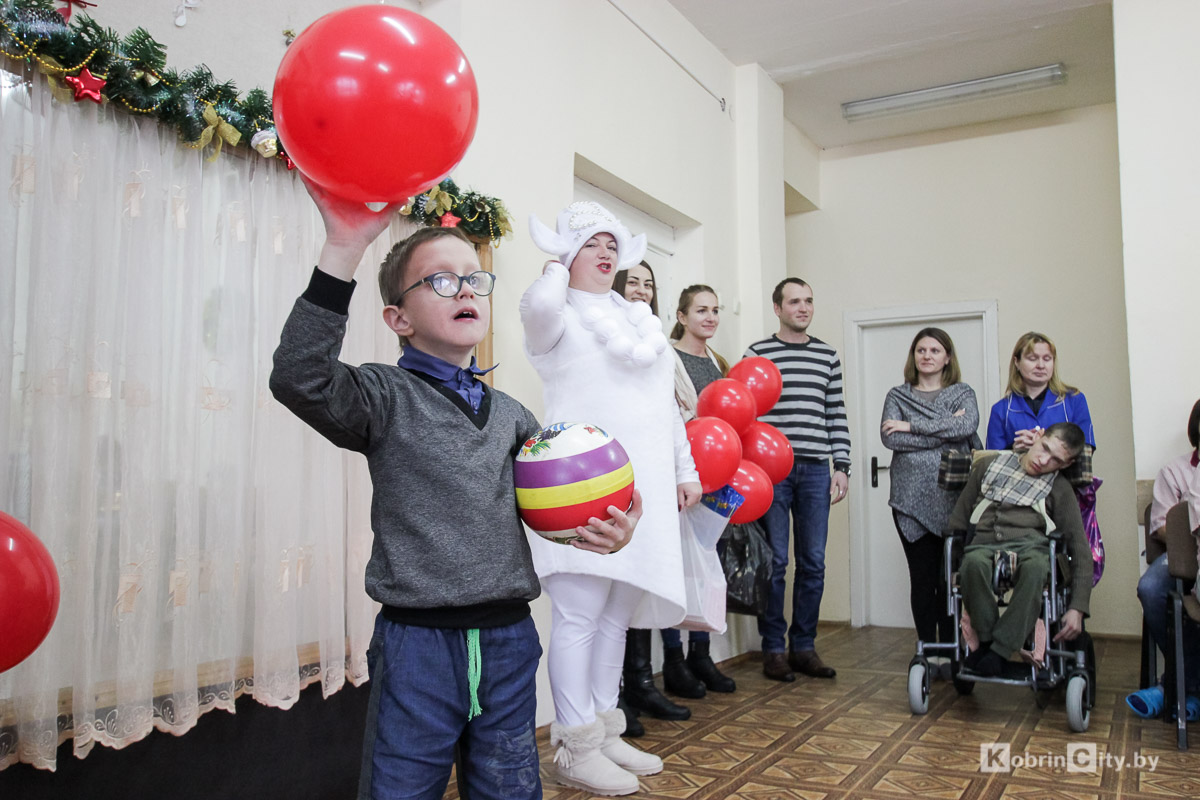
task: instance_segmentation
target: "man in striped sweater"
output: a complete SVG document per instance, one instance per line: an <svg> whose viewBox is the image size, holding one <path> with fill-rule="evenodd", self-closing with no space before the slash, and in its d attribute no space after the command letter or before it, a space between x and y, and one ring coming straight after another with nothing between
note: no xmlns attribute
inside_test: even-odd
<svg viewBox="0 0 1200 800"><path fill-rule="evenodd" d="M782 373L783 389L779 402L759 419L775 426L790 439L796 462L789 476L775 486L773 504L762 519L773 553L773 572L767 612L757 620L762 641L764 675L775 680L795 681L794 670L814 677L833 678L836 671L823 663L815 649L816 628L824 586L824 562L830 505L846 497L850 467L850 440L843 398L842 366L836 350L806 332L813 317L813 292L807 282L795 277L783 279L775 288L771 299L781 327L776 335L751 345L743 355L766 357L776 364ZM794 528L796 559L790 629L784 615L785 578L789 557L789 530ZM834 472L831 477L829 463L832 458Z"/></svg>

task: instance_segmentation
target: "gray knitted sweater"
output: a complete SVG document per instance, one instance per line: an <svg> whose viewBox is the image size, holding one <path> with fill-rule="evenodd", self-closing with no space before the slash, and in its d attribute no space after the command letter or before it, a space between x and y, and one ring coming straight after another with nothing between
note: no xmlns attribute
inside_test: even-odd
<svg viewBox="0 0 1200 800"><path fill-rule="evenodd" d="M541 593L526 537L517 513L512 462L521 444L539 428L530 411L504 393L487 388L478 414L453 393L395 365L368 364L356 368L339 361L347 316L300 298L285 325L270 379L270 389L279 401L334 444L366 455L373 484L371 516L374 540L365 576L367 595L404 615L406 622L437 627L488 627L488 605L509 604L528 614L527 603Z"/></svg>
<svg viewBox="0 0 1200 800"><path fill-rule="evenodd" d="M937 481L942 452L946 450L964 451L979 446L977 432L979 421L978 405L973 390L963 382L944 388L933 400L926 400L915 393L908 383L892 388L885 399L881 422L891 419L909 422L913 431L881 434L883 445L894 452L889 471L891 481L890 506L901 514L913 518L925 531L942 534L956 499L956 494L940 488ZM922 534L915 536L905 533L910 542ZM953 416L960 408L966 412L960 416Z"/></svg>

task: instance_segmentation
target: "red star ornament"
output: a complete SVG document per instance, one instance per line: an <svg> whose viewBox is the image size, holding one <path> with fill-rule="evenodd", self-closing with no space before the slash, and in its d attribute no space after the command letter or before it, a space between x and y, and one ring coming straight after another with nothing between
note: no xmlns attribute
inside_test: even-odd
<svg viewBox="0 0 1200 800"><path fill-rule="evenodd" d="M84 67L77 76L65 76L63 80L73 87L74 98L77 102L85 97L99 104L101 100L101 91L106 84L106 80L99 78L92 74L88 68Z"/></svg>
<svg viewBox="0 0 1200 800"><path fill-rule="evenodd" d="M440 227L457 227L459 222L461 221L461 218L456 216L449 212L445 212L440 219Z"/></svg>

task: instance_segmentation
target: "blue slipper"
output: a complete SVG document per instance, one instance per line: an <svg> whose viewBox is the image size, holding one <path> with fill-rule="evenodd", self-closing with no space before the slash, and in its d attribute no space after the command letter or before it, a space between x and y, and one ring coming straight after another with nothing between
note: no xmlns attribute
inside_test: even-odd
<svg viewBox="0 0 1200 800"><path fill-rule="evenodd" d="M1128 706L1139 717L1145 719L1157 718L1162 713L1164 702L1164 693L1161 686L1154 686L1131 693L1125 699ZM1200 713L1200 699L1197 699L1197 713ZM1191 716L1191 704L1189 699L1188 715Z"/></svg>
<svg viewBox="0 0 1200 800"><path fill-rule="evenodd" d="M1200 697L1192 696L1186 697L1186 721L1193 722L1200 720Z"/></svg>

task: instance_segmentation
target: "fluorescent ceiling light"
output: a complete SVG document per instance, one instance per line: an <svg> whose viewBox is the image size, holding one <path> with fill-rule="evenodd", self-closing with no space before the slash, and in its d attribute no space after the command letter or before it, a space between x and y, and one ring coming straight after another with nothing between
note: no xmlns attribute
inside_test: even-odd
<svg viewBox="0 0 1200 800"><path fill-rule="evenodd" d="M939 107L972 100L1059 85L1066 82L1067 76L1065 66L1061 63L1004 74L913 91L849 102L842 104L842 115L849 122L881 116Z"/></svg>

